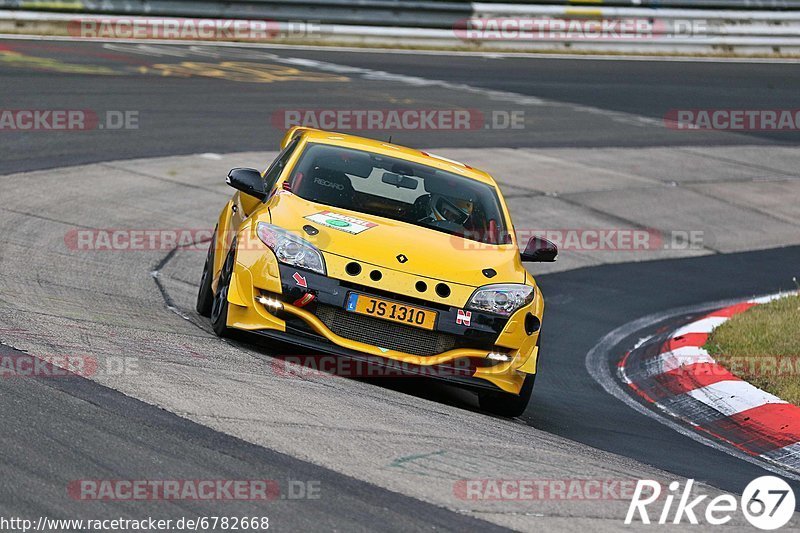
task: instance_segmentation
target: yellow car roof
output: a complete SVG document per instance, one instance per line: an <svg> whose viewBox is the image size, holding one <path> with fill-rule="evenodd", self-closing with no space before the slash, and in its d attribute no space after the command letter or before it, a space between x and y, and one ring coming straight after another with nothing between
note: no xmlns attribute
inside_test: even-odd
<svg viewBox="0 0 800 533"><path fill-rule="evenodd" d="M361 150L411 161L458 174L490 185L496 188L496 182L488 173L460 162L423 151L402 146L391 143L358 136L310 128L293 128L286 136L293 135L295 131L302 134L308 142L334 145Z"/></svg>

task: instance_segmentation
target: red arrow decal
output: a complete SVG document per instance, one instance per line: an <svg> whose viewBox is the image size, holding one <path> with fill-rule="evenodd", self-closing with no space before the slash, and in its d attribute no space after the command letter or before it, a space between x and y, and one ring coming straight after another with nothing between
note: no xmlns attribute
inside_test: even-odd
<svg viewBox="0 0 800 533"><path fill-rule="evenodd" d="M300 275L299 273L295 272L293 276L293 278L297 284L298 285L305 288L307 287L307 283L306 278Z"/></svg>

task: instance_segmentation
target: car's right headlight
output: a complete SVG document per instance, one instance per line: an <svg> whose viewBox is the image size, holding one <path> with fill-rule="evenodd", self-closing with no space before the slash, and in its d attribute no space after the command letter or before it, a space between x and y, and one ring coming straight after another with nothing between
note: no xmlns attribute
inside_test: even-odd
<svg viewBox="0 0 800 533"><path fill-rule="evenodd" d="M529 285L523 284L509 283L511 284L494 284L481 287L476 290L471 297L466 307L473 310L484 311L505 316L509 316L519 309L530 303L534 297L534 287Z"/></svg>
<svg viewBox="0 0 800 533"><path fill-rule="evenodd" d="M276 257L281 263L309 270L325 275L326 271L324 259L320 251L309 242L279 227L259 221L257 225L257 232L259 239L275 253Z"/></svg>

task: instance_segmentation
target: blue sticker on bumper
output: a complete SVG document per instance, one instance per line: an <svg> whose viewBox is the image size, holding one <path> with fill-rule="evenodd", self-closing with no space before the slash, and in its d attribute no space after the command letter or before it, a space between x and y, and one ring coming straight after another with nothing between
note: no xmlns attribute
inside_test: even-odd
<svg viewBox="0 0 800 533"><path fill-rule="evenodd" d="M349 311L355 311L358 298L358 294L352 293L348 295L348 299L346 305L346 310Z"/></svg>

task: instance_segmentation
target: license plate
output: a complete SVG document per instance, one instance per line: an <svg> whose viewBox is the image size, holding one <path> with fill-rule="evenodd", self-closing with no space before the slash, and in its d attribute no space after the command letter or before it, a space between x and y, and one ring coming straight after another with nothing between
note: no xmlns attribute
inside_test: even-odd
<svg viewBox="0 0 800 533"><path fill-rule="evenodd" d="M346 305L346 310L360 314L377 317L391 321L430 330L434 330L437 312L412 306L397 302L380 299L357 293L349 293Z"/></svg>

